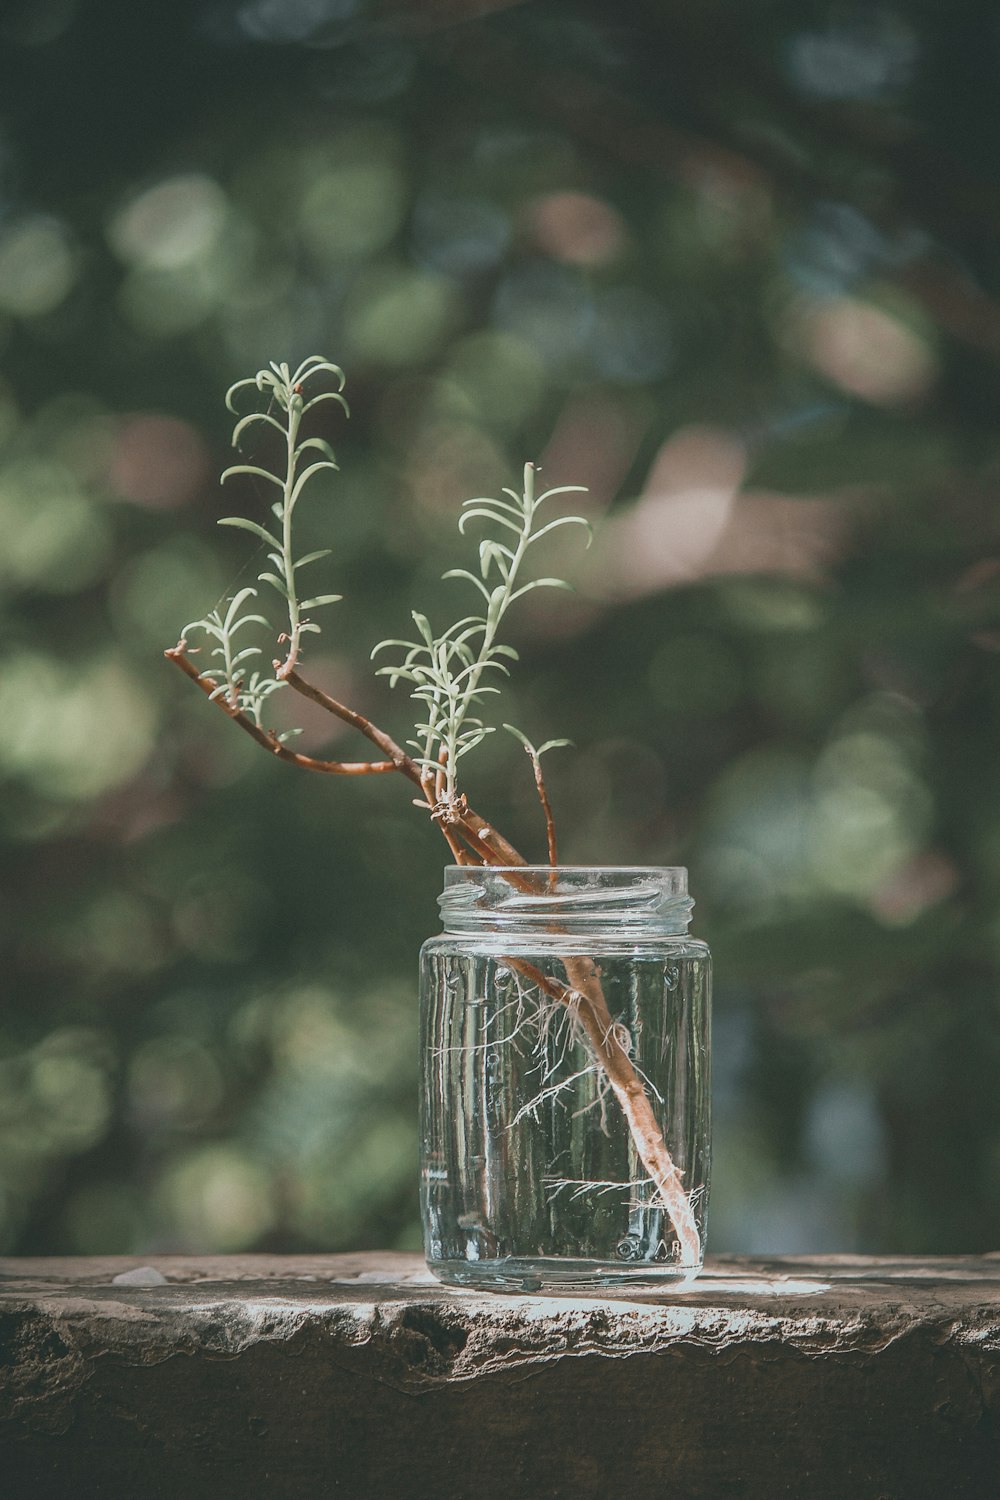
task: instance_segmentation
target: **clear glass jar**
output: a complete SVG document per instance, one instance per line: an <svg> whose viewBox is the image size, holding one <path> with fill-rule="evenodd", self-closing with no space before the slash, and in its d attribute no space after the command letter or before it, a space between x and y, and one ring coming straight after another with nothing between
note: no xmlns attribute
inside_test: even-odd
<svg viewBox="0 0 1000 1500"><path fill-rule="evenodd" d="M426 942L421 952L421 1189L426 1257L432 1272L447 1282L500 1289L658 1282L692 1276L702 1264L709 1172L711 959L706 946L686 935L691 908L685 869L526 867L448 867L440 903L445 933Z"/></svg>

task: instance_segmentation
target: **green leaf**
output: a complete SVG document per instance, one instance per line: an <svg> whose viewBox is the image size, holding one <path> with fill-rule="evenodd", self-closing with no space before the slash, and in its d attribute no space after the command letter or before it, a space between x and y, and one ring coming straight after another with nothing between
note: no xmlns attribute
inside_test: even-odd
<svg viewBox="0 0 1000 1500"><path fill-rule="evenodd" d="M314 551L297 560L295 564L296 569L301 568L312 562L326 557L332 554L332 549L327 548Z"/></svg>
<svg viewBox="0 0 1000 1500"><path fill-rule="evenodd" d="M345 597L338 594L325 594L301 601L301 609L309 609L339 602Z"/></svg>
<svg viewBox="0 0 1000 1500"><path fill-rule="evenodd" d="M453 632L460 631L466 626L475 625L482 626L483 622L480 616L472 615L468 615L450 625L441 638L446 639L452 636Z"/></svg>
<svg viewBox="0 0 1000 1500"><path fill-rule="evenodd" d="M475 497L463 502L463 509L474 507L492 507L506 512L516 518L523 518L524 508L522 498L510 490L503 491L513 496L516 501L513 505L506 501L499 500L493 497Z"/></svg>
<svg viewBox="0 0 1000 1500"><path fill-rule="evenodd" d="M402 679L416 684L420 681L417 675L401 666L384 666L376 669L375 674L390 677L390 687L395 687L398 681Z"/></svg>
<svg viewBox="0 0 1000 1500"><path fill-rule="evenodd" d="M471 649L468 644L477 635L483 634L487 628L485 620L479 620L458 636L454 638L454 644L471 657Z"/></svg>
<svg viewBox="0 0 1000 1500"><path fill-rule="evenodd" d="M229 628L228 632L231 638L243 626L247 624L258 624L266 628L270 628L270 622L259 614L241 615Z"/></svg>
<svg viewBox="0 0 1000 1500"><path fill-rule="evenodd" d="M502 727L518 740L528 753L534 753L534 747L531 742L523 732L513 725L505 722Z"/></svg>
<svg viewBox="0 0 1000 1500"><path fill-rule="evenodd" d="M303 413L307 412L317 405L325 401L336 401L343 409L346 415L350 415L348 403L339 392L323 392L305 402L303 409Z"/></svg>
<svg viewBox="0 0 1000 1500"><path fill-rule="evenodd" d="M442 579L459 578L467 580L475 586L488 602L490 598L490 592L485 586L482 580L478 578L468 570L460 568L454 568L447 571L442 575Z"/></svg>
<svg viewBox="0 0 1000 1500"><path fill-rule="evenodd" d="M484 580L486 579L491 565L495 562L499 570L506 580L509 576L509 569L505 566L505 562L512 562L514 555L512 551L493 539L485 539L479 543L479 553L481 573Z"/></svg>
<svg viewBox="0 0 1000 1500"><path fill-rule="evenodd" d="M587 487L578 485L565 485L552 488L543 492L536 500L536 507L545 501L557 495L567 493L588 493Z"/></svg>
<svg viewBox="0 0 1000 1500"><path fill-rule="evenodd" d="M540 578L529 582L517 589L511 596L511 602L536 588L547 587L555 588L570 592L574 591L572 585L565 581L557 578Z"/></svg>
<svg viewBox="0 0 1000 1500"><path fill-rule="evenodd" d="M430 646L434 646L434 637L427 617L416 611L411 611L411 616L425 642Z"/></svg>
<svg viewBox="0 0 1000 1500"><path fill-rule="evenodd" d="M414 762L418 767L426 768L432 771L440 769L440 765L438 761L432 758L428 758L423 756L412 757ZM411 747L418 750L422 749L423 745L419 741L408 740L406 743ZM420 803L419 805L423 806L426 804Z"/></svg>
<svg viewBox="0 0 1000 1500"><path fill-rule="evenodd" d="M256 378L249 378L238 381L230 387L225 396L225 403L227 407L234 415L238 415L237 408L233 403L233 399L238 391L245 387L250 386L259 390L260 386Z"/></svg>
<svg viewBox="0 0 1000 1500"><path fill-rule="evenodd" d="M273 587L287 600L288 598L288 591L284 582L274 574L265 572L258 575L258 580L267 582Z"/></svg>
<svg viewBox="0 0 1000 1500"><path fill-rule="evenodd" d="M380 642L375 645L370 653L370 660L374 658L380 651L389 647L410 648L412 643L401 639L389 638Z"/></svg>
<svg viewBox="0 0 1000 1500"><path fill-rule="evenodd" d="M508 601L506 585L497 585L488 596L488 619L495 620L499 617ZM518 595L511 596L511 600Z"/></svg>
<svg viewBox="0 0 1000 1500"><path fill-rule="evenodd" d="M294 384L301 383L319 373L326 372L335 375L339 380L341 390L346 383L345 374L340 367L322 356L312 355L305 358L299 366L292 378Z"/></svg>
<svg viewBox="0 0 1000 1500"><path fill-rule="evenodd" d="M218 520L217 525L232 527L245 530L255 535L262 540L280 549L281 543L265 528L245 517L225 517Z"/></svg>
<svg viewBox="0 0 1000 1500"><path fill-rule="evenodd" d="M584 527L587 533L587 548L591 545L593 538L593 529L590 522L582 517L574 515L557 518L544 526L531 537L532 543L558 527L568 525L579 525Z"/></svg>
<svg viewBox="0 0 1000 1500"><path fill-rule="evenodd" d="M297 478L291 492L288 502L290 506L296 503L306 485L313 476L323 470L337 470L338 466L326 460L320 460L308 466Z"/></svg>
<svg viewBox="0 0 1000 1500"><path fill-rule="evenodd" d="M249 426L256 422L263 422L275 428L284 436L286 435L286 427L268 412L251 412L240 420L234 428L232 436L232 446L236 447L243 431Z"/></svg>
<svg viewBox="0 0 1000 1500"><path fill-rule="evenodd" d="M181 636L186 637L194 630L201 630L218 640L222 639L223 635L222 628L209 619L203 619L190 622L182 628Z"/></svg>
<svg viewBox="0 0 1000 1500"><path fill-rule="evenodd" d="M250 465L236 465L225 470L221 476L220 483L223 483L233 475L246 474L267 480L283 489L283 482L274 474L258 466Z"/></svg>
<svg viewBox="0 0 1000 1500"><path fill-rule="evenodd" d="M458 528L461 534L465 535L465 525L469 520L477 518L487 519L493 523L504 527L520 537L523 529L523 524L516 524L504 516L483 508L464 511L459 519Z"/></svg>
<svg viewBox="0 0 1000 1500"><path fill-rule="evenodd" d="M474 666L476 658L471 648L468 644L468 640L476 632L468 632L466 636L460 637L448 643L451 649L451 653L459 659L469 667Z"/></svg>
<svg viewBox="0 0 1000 1500"><path fill-rule="evenodd" d="M230 630L242 604L249 598L255 598L257 591L251 587L245 587L230 599L223 628Z"/></svg>
<svg viewBox="0 0 1000 1500"><path fill-rule="evenodd" d="M310 437L299 443L296 448L296 454L311 448L319 451L325 455L335 467L337 467L333 448L325 439L318 437Z"/></svg>

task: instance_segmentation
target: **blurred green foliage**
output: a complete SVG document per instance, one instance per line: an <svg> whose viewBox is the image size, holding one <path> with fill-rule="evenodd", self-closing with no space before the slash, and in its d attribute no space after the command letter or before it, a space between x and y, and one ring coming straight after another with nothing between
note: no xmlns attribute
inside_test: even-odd
<svg viewBox="0 0 1000 1500"><path fill-rule="evenodd" d="M983 1251L1000 1238L1000 904L1000 565L1000 342L995 11L984 3L670 0L629 5L393 0L13 0L0 18L0 543L3 1007L0 1013L0 1246L9 1253L416 1245L414 958L434 926L444 848L392 777L351 784L301 775L262 756L161 659L179 629L258 571L240 535L215 532L229 429L221 392L268 361L324 351L348 369L353 419L335 435L342 472L304 516L303 546L336 548L319 585L347 596L308 662L313 677L401 733L405 715L366 667L370 645L451 588L457 507L542 460L546 484L586 483L598 540L583 566L553 536L553 564L578 582L574 599L527 600L516 642L524 658L504 711L537 739L566 733L577 742L548 772L567 861L688 863L698 904L696 929L717 951L715 1249ZM523 754L494 735L469 777L475 801L531 855L545 846ZM306 749L360 755L348 732L303 719Z"/></svg>

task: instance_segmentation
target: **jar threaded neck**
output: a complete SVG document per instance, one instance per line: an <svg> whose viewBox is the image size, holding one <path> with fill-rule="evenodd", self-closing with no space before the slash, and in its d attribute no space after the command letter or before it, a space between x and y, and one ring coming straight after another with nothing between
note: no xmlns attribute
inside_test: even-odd
<svg viewBox="0 0 1000 1500"><path fill-rule="evenodd" d="M444 929L449 932L506 931L582 933L608 930L655 935L683 935L687 930L693 903L687 891L687 871L683 867L493 866L450 866L445 869L445 886L439 902Z"/></svg>

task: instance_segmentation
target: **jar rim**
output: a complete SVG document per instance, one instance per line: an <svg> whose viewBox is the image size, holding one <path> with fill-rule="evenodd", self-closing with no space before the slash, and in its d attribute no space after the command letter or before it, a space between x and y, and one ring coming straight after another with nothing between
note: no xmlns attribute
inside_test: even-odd
<svg viewBox="0 0 1000 1500"><path fill-rule="evenodd" d="M467 865L449 864L444 867L446 872L458 872L472 875L490 871L501 872L513 871L522 873L581 872L587 871L592 873L611 874L629 873L682 875L686 878L688 872L686 866L575 864L526 864L506 865L491 862L489 865Z"/></svg>
<svg viewBox="0 0 1000 1500"><path fill-rule="evenodd" d="M439 903L445 928L453 931L526 929L568 932L613 926L634 931L643 929L658 933L685 933L693 904L687 889L687 868L682 866L518 865L446 865L443 891Z"/></svg>

